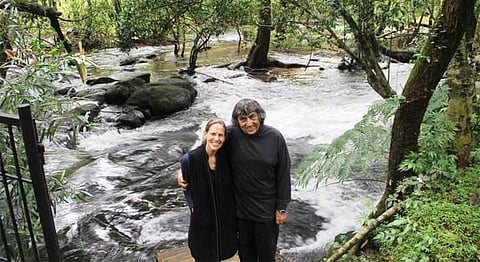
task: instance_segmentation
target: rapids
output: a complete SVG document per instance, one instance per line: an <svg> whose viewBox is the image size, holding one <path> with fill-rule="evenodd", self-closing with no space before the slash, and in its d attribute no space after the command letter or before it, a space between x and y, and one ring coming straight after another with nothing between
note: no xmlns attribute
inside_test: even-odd
<svg viewBox="0 0 480 262"><path fill-rule="evenodd" d="M237 54L235 41L227 37L215 43L214 48L199 55L199 67L194 78L197 84L198 96L192 107L162 119L151 121L139 128L131 130L118 129L105 122L100 122L91 130L80 135L77 148L73 150L52 143L47 145L46 160L46 172L51 173L66 168L86 159L88 163L77 169L69 179L71 185L84 192L85 201L72 201L60 204L56 207L55 223L61 242L61 249L66 261L153 261L157 252L186 244L189 214L181 191L176 187L175 174L182 154L198 142L202 126L209 117L216 116L229 122L232 108L239 99L252 98L257 99L267 112L266 123L280 129L287 141L293 164L298 163L315 145L328 143L348 129L361 119L372 102L381 99L369 86L363 72L342 72L336 69L339 57L315 55L318 60L310 63L319 67L274 72L277 81L266 83L250 77L242 71L235 71L214 66L224 63L244 59L245 53ZM364 216L373 208L382 192L384 184L348 182L343 184L333 184L316 189L312 186L292 188L292 202L289 208L289 222L281 227L278 247L281 254L296 261L309 261L321 254L326 243L330 241L339 233L358 229ZM110 75L114 78L134 73L150 72L154 81L162 76L174 73L179 68L185 68L188 60L173 57L171 47L147 47L136 48L127 54L115 49L102 50L89 57L97 66L88 70L97 75ZM409 64L391 64L389 75L392 84L398 92L401 88L411 68ZM308 63L309 56L271 52L272 56L284 62ZM129 56L143 56L154 53L157 57L144 63L128 66L119 66L119 62ZM106 117L114 111L111 107L105 107L100 116ZM223 80L205 83L210 76ZM292 173L292 179L295 183L296 169ZM80 83L76 83L77 88L86 88Z"/></svg>

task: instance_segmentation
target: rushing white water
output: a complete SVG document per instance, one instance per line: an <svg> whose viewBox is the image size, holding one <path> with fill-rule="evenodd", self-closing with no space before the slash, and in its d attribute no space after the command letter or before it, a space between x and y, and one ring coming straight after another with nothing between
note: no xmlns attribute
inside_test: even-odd
<svg viewBox="0 0 480 262"><path fill-rule="evenodd" d="M129 156L130 153L147 149L154 151L167 144L165 139L144 147L144 143L173 132L179 132L186 127L194 128L199 135L200 128L211 115L215 115L229 122L234 103L243 98L253 98L260 102L268 114L265 123L276 127L282 132L290 146L302 154L308 153L312 145L328 143L358 122L367 111L368 107L373 101L381 99L369 86L362 72L340 72L334 67L339 58L317 57L319 61L314 63L325 69L316 67L276 73L277 81L266 83L250 77L243 72L207 66L198 68L197 81L198 96L192 107L164 119L154 121L134 130L118 130L114 128L98 129L83 135L79 141L78 150L72 151L93 156L94 161L76 172L70 182L75 185L94 184L94 196L85 203L64 204L59 207L56 218L57 228L65 230L72 239L79 233L77 222L95 210L104 210L126 217L120 223L112 218L110 226L123 234L134 245L151 247L162 241L170 241L167 247L184 244L187 237L186 230L188 221L185 207L172 208L160 214L153 212L142 212L132 207L131 202L144 204L150 210L157 205L145 196L155 189L156 185L152 173L141 174L133 163L153 163L160 165L165 161L161 156L141 155ZM316 189L312 186L303 187L293 186L292 198L313 208L315 215L328 219L319 231L313 233L314 237L286 243L279 240L279 251L283 254L305 254L319 251L339 233L358 229L364 216L372 209L382 192L375 188L364 188L353 182L334 184ZM410 69L407 64L392 64L389 74L394 88L400 91ZM176 199L183 202L173 183L168 188L151 193L155 198ZM101 249L103 244L95 244L112 238L105 229L97 227L91 249ZM275 54L276 58L286 62L308 63L308 56ZM224 81L203 83L207 76L213 76ZM49 158L53 159L65 153L51 151ZM112 156L125 159L121 164L112 160ZM59 164L50 162L48 169L55 170ZM168 150L179 150L171 140L172 144ZM104 56L111 57L119 54L106 52ZM157 49L147 49L144 53L160 51ZM165 172L174 177L174 169ZM140 187L147 187L147 190L139 190ZM289 234L287 229L280 234ZM134 183L135 188L126 186ZM293 179L297 175L293 169ZM101 261L110 261L108 257Z"/></svg>
<svg viewBox="0 0 480 262"><path fill-rule="evenodd" d="M200 92L197 106L202 107L208 106L215 114L225 120L229 121L233 106L240 98L254 98L263 106L267 113L266 123L276 127L283 133L288 142L300 138L308 138L312 144L327 144L357 123L367 111L368 107L372 102L381 98L369 86L363 73L342 73L332 66L322 71L317 68L302 69L290 75L278 75L278 81L271 83L266 83L250 78L244 77L235 80L233 85L218 82L200 85ZM373 208L381 193L373 188L365 190L360 188L353 182L341 184L333 184L315 189L312 185L305 188L296 186L293 190L293 199L300 199L313 206L317 215L327 218L329 222L323 225L324 229L318 232L315 239L301 245L281 250L281 253L305 253L320 249L328 242L333 240L336 234L358 229L362 222L363 217ZM392 79L393 86L399 91L410 67L403 65L391 65L396 77ZM226 79L236 73L228 70L211 68L203 68L199 71L222 79ZM302 58L298 58L279 55L276 57L284 61L302 62ZM327 57L319 62L322 66L334 64Z"/></svg>

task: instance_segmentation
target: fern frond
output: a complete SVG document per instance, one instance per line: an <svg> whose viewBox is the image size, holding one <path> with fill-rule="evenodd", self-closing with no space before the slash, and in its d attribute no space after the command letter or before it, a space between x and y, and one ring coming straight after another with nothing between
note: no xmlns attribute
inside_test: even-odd
<svg viewBox="0 0 480 262"><path fill-rule="evenodd" d="M297 168L299 172L297 184L304 186L308 185L311 181L315 181L315 189L323 182L326 183L329 179L334 178L344 181L350 178L354 173L359 174L364 173L373 164L385 161L389 148L392 117L403 99L403 97L398 96L393 98L379 101L370 106L368 111L361 121L357 123L354 127L332 141L330 145L322 145L317 147L303 159Z"/></svg>

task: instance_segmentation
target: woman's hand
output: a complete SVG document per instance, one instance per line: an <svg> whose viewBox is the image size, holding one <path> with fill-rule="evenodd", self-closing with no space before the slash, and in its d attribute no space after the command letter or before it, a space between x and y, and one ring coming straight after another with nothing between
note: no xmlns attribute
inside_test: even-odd
<svg viewBox="0 0 480 262"><path fill-rule="evenodd" d="M177 183L180 189L181 188L182 190L186 190L188 186L188 184L183 178L183 176L180 168L177 172Z"/></svg>

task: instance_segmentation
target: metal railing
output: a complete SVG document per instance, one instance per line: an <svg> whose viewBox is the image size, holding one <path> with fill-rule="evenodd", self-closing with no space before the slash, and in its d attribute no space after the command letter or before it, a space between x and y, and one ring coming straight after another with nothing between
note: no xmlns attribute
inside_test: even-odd
<svg viewBox="0 0 480 262"><path fill-rule="evenodd" d="M35 125L35 121L32 117L30 107L27 103L18 107L18 115L0 113L0 235L0 261L61 261L60 252L54 222L52 209L43 167L44 163L43 155L44 151L43 145L38 142L38 137Z"/></svg>

